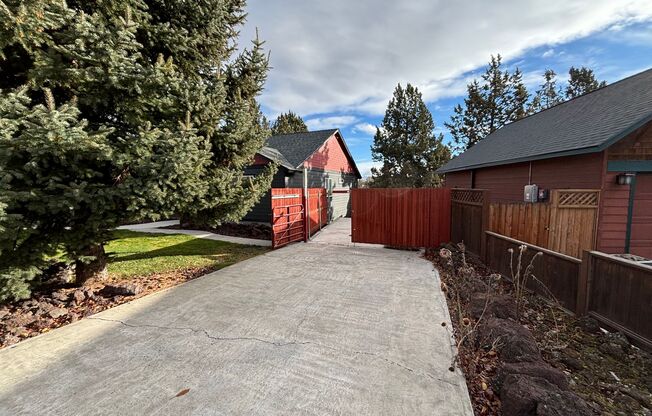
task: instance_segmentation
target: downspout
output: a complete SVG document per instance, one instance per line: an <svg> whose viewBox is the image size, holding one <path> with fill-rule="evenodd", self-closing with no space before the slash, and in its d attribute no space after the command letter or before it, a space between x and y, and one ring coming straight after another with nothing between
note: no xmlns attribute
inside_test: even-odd
<svg viewBox="0 0 652 416"><path fill-rule="evenodd" d="M532 177L532 161L530 161L529 164L529 172L528 181L528 185L531 185Z"/></svg>

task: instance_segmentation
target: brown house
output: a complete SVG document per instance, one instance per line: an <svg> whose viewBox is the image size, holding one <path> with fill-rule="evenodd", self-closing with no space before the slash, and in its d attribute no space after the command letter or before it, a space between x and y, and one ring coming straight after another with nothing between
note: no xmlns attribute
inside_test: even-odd
<svg viewBox="0 0 652 416"><path fill-rule="evenodd" d="M607 253L631 253L652 259L652 69L651 69L530 116L499 129L440 169L438 173L445 173L445 186L453 188L473 188L489 190L492 203L524 202L526 185L537 185L536 195L532 196L532 188L528 188L529 202L547 202L551 191L562 189L598 190L599 200L596 204L597 218L594 234L594 248Z"/></svg>

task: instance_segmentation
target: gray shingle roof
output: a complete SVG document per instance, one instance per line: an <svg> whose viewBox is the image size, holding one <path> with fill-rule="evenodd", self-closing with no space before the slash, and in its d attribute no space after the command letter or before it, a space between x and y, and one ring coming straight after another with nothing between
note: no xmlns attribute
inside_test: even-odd
<svg viewBox="0 0 652 416"><path fill-rule="evenodd" d="M309 157L324 144L325 141L339 130L334 129L325 130L292 134L278 135L268 138L266 146L276 150L295 168L299 168L303 163Z"/></svg>
<svg viewBox="0 0 652 416"><path fill-rule="evenodd" d="M287 160L283 154L282 154L276 149L266 146L265 145L258 153L263 156L270 160L275 161L282 166L290 170L294 170L296 167Z"/></svg>
<svg viewBox="0 0 652 416"><path fill-rule="evenodd" d="M645 71L507 125L491 134L468 150L455 158L437 171L443 173L479 167L499 165L523 161L586 153L599 152L646 123L652 120L652 68Z"/></svg>

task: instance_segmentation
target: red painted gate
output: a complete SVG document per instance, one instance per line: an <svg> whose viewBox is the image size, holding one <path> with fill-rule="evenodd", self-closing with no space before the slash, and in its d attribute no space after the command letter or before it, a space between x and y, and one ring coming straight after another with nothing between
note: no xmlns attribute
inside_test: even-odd
<svg viewBox="0 0 652 416"><path fill-rule="evenodd" d="M352 217L352 242L382 244L394 247L437 247L442 243L450 241L451 209L451 194L450 189L442 188L428 188L410 189L404 188L388 189L375 188L371 189L351 189Z"/></svg>
<svg viewBox="0 0 652 416"><path fill-rule="evenodd" d="M309 197L307 202L309 215L308 214L309 222L309 237L313 235L327 224L328 220L328 207L326 191L324 188L309 188L308 191Z"/></svg>
<svg viewBox="0 0 652 416"><path fill-rule="evenodd" d="M308 188L308 198L305 198L304 188L271 188L272 231L272 248L278 248L293 242L304 241L327 224L328 210L325 188Z"/></svg>

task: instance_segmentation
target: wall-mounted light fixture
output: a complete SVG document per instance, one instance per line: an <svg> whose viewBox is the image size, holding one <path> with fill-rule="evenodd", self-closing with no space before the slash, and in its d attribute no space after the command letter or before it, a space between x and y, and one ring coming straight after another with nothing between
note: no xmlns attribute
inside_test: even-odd
<svg viewBox="0 0 652 416"><path fill-rule="evenodd" d="M621 173L623 174L618 174L616 178L616 183L619 185L631 185L636 174L632 173Z"/></svg>

